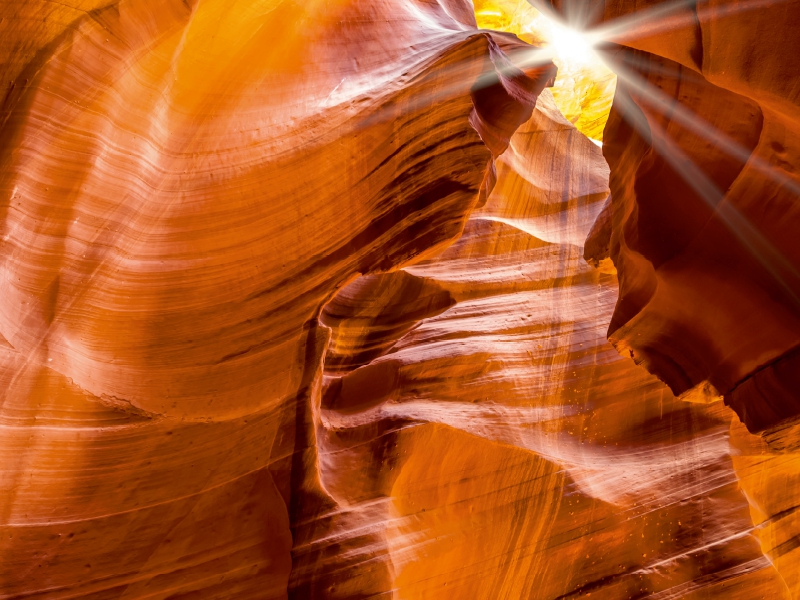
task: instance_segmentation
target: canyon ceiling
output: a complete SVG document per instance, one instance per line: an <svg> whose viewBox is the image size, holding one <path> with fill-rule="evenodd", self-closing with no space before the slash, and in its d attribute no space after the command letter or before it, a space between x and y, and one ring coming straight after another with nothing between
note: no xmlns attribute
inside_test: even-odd
<svg viewBox="0 0 800 600"><path fill-rule="evenodd" d="M800 600L800 0L540 0L223 0L0 0L0 599L645 599Z"/></svg>

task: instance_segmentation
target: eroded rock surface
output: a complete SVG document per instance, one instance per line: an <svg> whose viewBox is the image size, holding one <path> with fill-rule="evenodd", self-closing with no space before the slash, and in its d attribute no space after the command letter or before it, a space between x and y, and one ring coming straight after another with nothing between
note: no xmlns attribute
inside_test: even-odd
<svg viewBox="0 0 800 600"><path fill-rule="evenodd" d="M795 478L796 421L800 415L799 359L800 335L800 246L797 242L800 194L798 132L797 62L780 48L798 43L796 24L800 21L798 2L740 3L719 2L678 5L655 3L635 7L627 2L586 3L592 26L611 34L605 57L618 76L617 92L604 136L604 154L610 166L610 211L587 244L590 259L602 258L606 247L619 273L620 295L609 329L610 340L623 354L627 353L688 400L712 401L720 397L737 413L731 449L740 483L748 498L765 553L775 565L794 597L798 595L798 560L792 552L799 530L793 516L800 501ZM570 15L570 2L554 2L557 10ZM640 21L647 12L659 19Z"/></svg>
<svg viewBox="0 0 800 600"><path fill-rule="evenodd" d="M731 17L691 21L605 50L620 79L602 150L563 118L546 86L554 80L552 64L525 65L526 47L511 35L479 31L469 3L360 0L324 3L124 0L117 3L2 3L0 52L5 89L0 136L0 287L0 598L742 598L796 598L800 593L797 400L796 164L797 92L790 56L769 52L769 44L792 45L797 3ZM712 143L697 125L707 122L735 145L733 154ZM631 6L604 2L601 20L624 16ZM571 120L596 130L600 116L577 109ZM750 32L752 23L771 34L769 43Z"/></svg>
<svg viewBox="0 0 800 600"><path fill-rule="evenodd" d="M614 309L618 289L613 267L591 268L583 259L582 243L607 201L607 170L599 149L566 122L545 92L531 120L517 132L498 165L498 182L486 205L471 217L460 240L437 257L396 272L356 281L341 291L324 310L338 360L326 373L319 436L322 483L338 503L303 529L314 558L298 578L320 577L319 561L330 556L332 572L342 546L361 561L384 565L397 597L500 598L612 598L791 597L785 584L762 550L734 469L728 437L731 412L721 403L688 403L675 398L663 384L617 352L605 339L605 328ZM346 521L367 516L359 551ZM352 357L376 356L368 363L342 369L344 349ZM415 329L398 336L398 325L426 313Z"/></svg>
<svg viewBox="0 0 800 600"><path fill-rule="evenodd" d="M3 3L3 71L11 81L4 99L1 134L2 242L0 328L2 336L2 477L0 594L4 597L124 597L285 598L299 508L321 492L310 423L327 339L315 324L320 308L339 287L356 275L391 269L457 238L469 212L490 190L493 157L503 152L514 129L529 118L537 94L552 77L552 65L519 71L499 46L512 53L519 41L476 31L472 12L459 2L340 2L309 6L288 2L152 2L132 0L101 6Z"/></svg>

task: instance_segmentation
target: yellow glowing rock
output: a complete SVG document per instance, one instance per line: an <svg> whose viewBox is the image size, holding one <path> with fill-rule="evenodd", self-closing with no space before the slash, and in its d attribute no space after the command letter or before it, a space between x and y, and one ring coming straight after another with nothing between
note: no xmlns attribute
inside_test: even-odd
<svg viewBox="0 0 800 600"><path fill-rule="evenodd" d="M701 404L711 404L723 400L723 396L719 392L709 381L703 381L685 392L679 396L679 399L683 401Z"/></svg>
<svg viewBox="0 0 800 600"><path fill-rule="evenodd" d="M479 27L513 33L530 44L551 49L553 62L558 66L559 71L552 91L557 106L567 120L588 137L600 142L611 106L616 85L616 77L581 34L547 17L524 0L475 0L475 14Z"/></svg>

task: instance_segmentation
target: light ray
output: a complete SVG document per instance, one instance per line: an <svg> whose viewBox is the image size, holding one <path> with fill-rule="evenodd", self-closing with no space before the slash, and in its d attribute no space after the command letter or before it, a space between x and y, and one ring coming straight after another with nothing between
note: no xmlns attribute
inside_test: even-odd
<svg viewBox="0 0 800 600"><path fill-rule="evenodd" d="M527 0L475 0L476 16L479 26L512 33L532 45L529 62L534 64L542 57L550 59L559 68L552 90L556 105L567 120L574 124L579 131L598 142L602 140L602 133L612 100L616 77L581 30L573 25L590 17L584 12L576 13L566 19L556 17L550 9L538 10L532 7ZM522 67L527 62L523 58Z"/></svg>
<svg viewBox="0 0 800 600"><path fill-rule="evenodd" d="M634 117L641 114L634 102L626 94L617 94L616 99L622 109L620 115L642 134L649 137L651 133L658 137L663 148L658 149L653 141L653 146L659 154L685 182L695 190L700 198L704 201L742 244L784 290L796 306L800 306L800 298L797 292L800 288L800 274L788 260L769 241L732 203L723 201L725 195L707 175L682 151L660 124L653 122L643 122L642 118Z"/></svg>
<svg viewBox="0 0 800 600"><path fill-rule="evenodd" d="M645 104L658 111L704 139L726 153L748 165L787 189L792 193L800 197L800 184L789 176L777 170L768 163L735 140L717 129L710 123L684 107L680 103L615 60L614 69L620 78L633 87L641 94Z"/></svg>
<svg viewBox="0 0 800 600"><path fill-rule="evenodd" d="M650 37L675 29L697 25L713 18L724 18L775 5L788 0L746 0L732 4L713 6L698 6L696 0L673 0L673 1L661 3L654 7L646 8L614 19L585 31L584 35L594 47L607 42L621 44L638 39Z"/></svg>

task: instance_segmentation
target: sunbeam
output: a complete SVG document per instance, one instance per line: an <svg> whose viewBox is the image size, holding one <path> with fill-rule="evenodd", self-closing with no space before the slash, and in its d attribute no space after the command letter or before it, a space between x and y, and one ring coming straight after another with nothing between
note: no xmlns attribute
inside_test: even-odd
<svg viewBox="0 0 800 600"><path fill-rule="evenodd" d="M550 30L550 39L556 56L576 64L586 65L595 60L596 55L592 46L588 39L578 31L556 23L551 23Z"/></svg>
<svg viewBox="0 0 800 600"><path fill-rule="evenodd" d="M746 148L729 136L721 132L708 122L685 108L658 88L649 83L618 60L608 59L612 62L613 68L619 77L641 94L641 98L646 105L662 113L723 151L756 169L769 178L783 186L794 194L800 196L800 184L783 172L779 171L758 156L754 155Z"/></svg>
<svg viewBox="0 0 800 600"><path fill-rule="evenodd" d="M757 170L792 193L800 196L800 184L785 173L779 171L738 142L689 110L644 79L611 53L604 53L605 63L596 50L610 43L629 43L665 32L774 5L777 0L752 0L725 6L698 6L694 0L677 0L641 10L584 31L575 28L591 23L590 15L567 10L563 19L545 5L540 12L523 0L492 0L476 3L476 13L480 26L508 31L537 46L526 60L534 64L550 57L560 69L553 92L561 112L589 137L601 141L602 133L594 129L601 122L605 125L615 84L602 79L606 70L629 85L643 105L658 112L742 163ZM633 101L624 94L617 94L620 111L633 126L645 135L655 134L659 153L681 177L716 214L796 302L800 302L797 293L800 276L788 260L730 203L721 202L724 192L673 142L664 128L651 120L633 118L640 112L627 104ZM677 73L661 73L662 77L675 77ZM607 111L597 119L598 109ZM587 123L586 114L592 114L591 123Z"/></svg>
<svg viewBox="0 0 800 600"><path fill-rule="evenodd" d="M653 147L678 175L688 184L752 255L787 293L796 306L800 307L800 275L791 263L732 203L723 201L724 193L681 149L671 138L665 129L655 121L637 118L641 114L631 99L625 94L617 94L616 99L622 116L629 124L646 137L652 137Z"/></svg>
<svg viewBox="0 0 800 600"><path fill-rule="evenodd" d="M709 21L713 18L720 19L739 14L776 5L787 0L746 0L732 4L711 6L698 4L695 0L676 0L669 2L665 2L619 17L587 30L584 35L594 47L605 43L628 44L637 40L654 36L683 27L693 27Z"/></svg>
<svg viewBox="0 0 800 600"><path fill-rule="evenodd" d="M525 0L476 0L475 5L476 18L480 27L513 33L533 46L529 54L523 61L524 66L534 66L545 60L552 60L559 69L552 91L557 106L567 120L588 137L596 141L602 141L602 133L610 109L616 82L616 77L593 47L595 43L579 30L534 8Z"/></svg>

